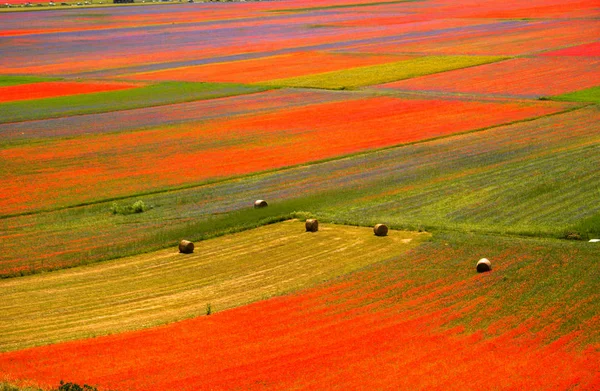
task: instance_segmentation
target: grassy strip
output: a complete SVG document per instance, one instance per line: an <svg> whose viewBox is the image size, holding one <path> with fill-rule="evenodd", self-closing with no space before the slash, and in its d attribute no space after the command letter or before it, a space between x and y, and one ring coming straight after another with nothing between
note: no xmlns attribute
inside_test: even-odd
<svg viewBox="0 0 600 391"><path fill-rule="evenodd" d="M0 382L0 391L41 391L43 390L37 387L23 386L17 386L7 382Z"/></svg>
<svg viewBox="0 0 600 391"><path fill-rule="evenodd" d="M331 89L348 89L391 82L425 75L501 61L508 57L492 56L427 56L408 60L384 64L360 67L311 75L280 79L257 83L258 85L284 87L297 87Z"/></svg>
<svg viewBox="0 0 600 391"><path fill-rule="evenodd" d="M563 101L586 102L596 103L596 104L600 103L600 86L596 86L590 88L574 92L564 94L542 99L548 100Z"/></svg>
<svg viewBox="0 0 600 391"><path fill-rule="evenodd" d="M375 6L386 5L398 4L410 2L416 2L422 0L398 0L394 1L384 1L364 3L354 3L325 6L310 7L281 9L271 10L266 12L274 12L297 13L313 11L346 8L369 7Z"/></svg>
<svg viewBox="0 0 600 391"><path fill-rule="evenodd" d="M7 294L0 307L3 317L0 321L0 350L19 350L26 347L144 328L202 315L208 312L220 311L314 285L359 269L373 263L400 256L429 238L430 234L392 231L385 237L376 237L371 229L347 226L321 225L317 233L306 233L302 221L288 221L196 244L194 254L184 255L173 248L88 267L19 279L0 281L0 289ZM53 291L51 296L43 292Z"/></svg>
<svg viewBox="0 0 600 391"><path fill-rule="evenodd" d="M107 112L154 106L165 105L175 103L253 93L266 90L264 87L223 83L165 82L132 89L34 100L0 103L0 110L3 114L0 119L0 123L5 123L39 119L56 118L76 115Z"/></svg>
<svg viewBox="0 0 600 391"><path fill-rule="evenodd" d="M17 85L52 81L61 80L60 78L39 77L35 76L22 76L4 75L0 75L0 87Z"/></svg>

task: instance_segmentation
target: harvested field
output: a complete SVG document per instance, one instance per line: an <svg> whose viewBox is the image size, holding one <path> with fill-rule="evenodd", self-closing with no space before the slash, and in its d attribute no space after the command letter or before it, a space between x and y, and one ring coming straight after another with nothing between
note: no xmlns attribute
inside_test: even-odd
<svg viewBox="0 0 600 391"><path fill-rule="evenodd" d="M393 231L385 238L373 238L372 229L337 225L322 224L316 234L306 234L304 223L299 221L287 221L224 237L195 243L194 254L180 254L177 244L168 249L91 266L20 279L0 280L0 289L5 299L0 306L0 351L17 350L27 347L145 328L205 314L206 305L210 303L213 311L219 312L270 297L294 291L343 275L371 264L401 256L428 239L430 234Z"/></svg>
<svg viewBox="0 0 600 391"><path fill-rule="evenodd" d="M600 236L600 73L598 0L280 0L276 1L216 1L173 4L0 7L0 381L57 388L60 380L97 386L100 391L232 390L595 390L600 389L600 277L598 243ZM494 266L486 272L475 264L485 257ZM376 236L376 224L389 226L387 236ZM252 207L259 198L268 201L268 207Z"/></svg>

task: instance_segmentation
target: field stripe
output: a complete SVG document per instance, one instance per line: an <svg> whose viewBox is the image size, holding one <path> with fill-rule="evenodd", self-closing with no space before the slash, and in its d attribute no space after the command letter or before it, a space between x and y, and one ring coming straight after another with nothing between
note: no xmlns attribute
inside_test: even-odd
<svg viewBox="0 0 600 391"><path fill-rule="evenodd" d="M265 90L265 88L235 84L205 83L164 82L143 87L117 91L92 93L78 96L71 96L0 103L1 114L0 123L6 123L53 118L59 118L77 115L125 110L143 107L150 107L183 102L259 92Z"/></svg>
<svg viewBox="0 0 600 391"><path fill-rule="evenodd" d="M347 89L379 84L457 69L505 60L507 57L491 56L447 56L441 57L430 56L385 64L360 67L311 75L281 79L258 83L267 86L277 86L332 89Z"/></svg>

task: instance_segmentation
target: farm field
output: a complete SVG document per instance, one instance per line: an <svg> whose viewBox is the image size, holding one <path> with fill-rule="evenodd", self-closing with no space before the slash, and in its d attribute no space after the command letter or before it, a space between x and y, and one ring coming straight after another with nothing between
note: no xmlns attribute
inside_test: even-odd
<svg viewBox="0 0 600 391"><path fill-rule="evenodd" d="M139 200L156 207L144 213L128 215L114 215L110 212L112 201L80 207L0 219L4 251L0 256L1 274L10 275L98 261L174 245L179 237L189 237L195 240L232 229L255 226L257 222L292 217L293 212L306 211L335 222L368 225L376 223L379 217L398 229L448 229L561 237L569 230L581 230L587 235L600 235L597 226L582 227L589 221L593 221L600 212L594 197L600 184L596 172L599 161L598 146L600 138L594 118L599 114L596 105L532 121L367 154L274 172L224 181L177 191L139 196L116 201L120 205L130 205ZM268 209L247 209L256 198L268 199L271 204ZM30 246L22 246L19 238L26 238ZM578 167L570 167L572 161L578 161ZM515 175L521 179L513 184ZM45 252L36 250L43 245Z"/></svg>
<svg viewBox="0 0 600 391"><path fill-rule="evenodd" d="M193 184L221 177L241 175L314 161L352 153L487 127L507 122L554 113L569 107L555 102L482 103L435 100L407 100L384 97L369 98L312 105L237 118L171 126L164 123L158 128L90 136L80 136L75 139L45 140L42 144L7 146L0 154L7 175L0 175L3 185L0 213L8 215L34 211L37 205L50 209L162 189ZM344 117L351 122L339 123L339 117Z"/></svg>
<svg viewBox="0 0 600 391"><path fill-rule="evenodd" d="M429 238L431 234L393 231L385 238L375 237L371 228L321 224L317 233L305 232L304 223L292 220L198 243L193 254L180 254L176 247L80 269L71 269L51 274L31 276L26 286L14 279L0 281L1 290L9 292L1 308L2 313L7 315L0 324L0 351L16 350L26 347L138 329L140 325L147 327L206 314L206 307L209 303L213 311L221 311L292 291L337 277L372 264L400 256ZM6 322L7 317L18 323ZM50 297L43 292L55 292ZM100 313L104 321L98 321Z"/></svg>
<svg viewBox="0 0 600 391"><path fill-rule="evenodd" d="M0 391L8 384L51 390L63 381L94 385L99 391L343 389L432 390L600 390L599 244L600 234L600 40L600 9L594 0L459 0L283 0L69 7L0 8L0 308ZM176 252L182 238L196 242L193 255ZM486 256L494 265L489 273L476 273L475 263ZM372 227L379 222L391 227L387 237L374 236ZM318 218L319 232L304 232L306 218ZM253 207L258 198L269 202L266 208Z"/></svg>
<svg viewBox="0 0 600 391"><path fill-rule="evenodd" d="M21 377L35 379L43 385L54 385L64 376L75 381L102 384L111 389L178 390L211 389L323 389L380 388L459 390L464 388L493 389L501 383L503 389L595 389L598 385L599 334L597 309L592 303L598 300L598 269L588 270L588 262L599 262L597 250L584 243L576 244L534 239L503 238L491 236L441 234L401 257L371 265L348 277L299 293L256 303L235 309L152 329L6 353L0 356L0 366ZM490 275L474 274L474 262L483 253L496 261L497 269ZM495 367L494 372L481 365L481 359ZM536 255L541 248L544 256Z"/></svg>

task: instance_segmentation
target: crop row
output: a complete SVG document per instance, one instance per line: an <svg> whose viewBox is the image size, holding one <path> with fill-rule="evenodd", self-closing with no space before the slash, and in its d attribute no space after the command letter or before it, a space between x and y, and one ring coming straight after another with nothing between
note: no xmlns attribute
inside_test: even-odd
<svg viewBox="0 0 600 391"><path fill-rule="evenodd" d="M498 63L469 68L386 84L378 88L385 89L420 91L429 91L468 94L487 94L504 96L531 97L538 98L544 96L558 95L600 85L600 59L592 57L588 58L580 58L575 61L569 57L558 57L544 56L542 57L512 59Z"/></svg>
<svg viewBox="0 0 600 391"><path fill-rule="evenodd" d="M448 71L455 69L464 68L500 61L507 58L495 56L429 56L388 63L353 68L310 75L287 78L260 83L262 85L294 87L340 89L347 89L385 83Z"/></svg>
<svg viewBox="0 0 600 391"><path fill-rule="evenodd" d="M398 56L380 55L341 54L317 52L299 52L255 59L170 69L161 71L128 75L122 77L129 80L174 80L183 81L216 82L253 83L296 76L332 71L349 68L397 61L403 58Z"/></svg>
<svg viewBox="0 0 600 391"><path fill-rule="evenodd" d="M115 91L138 87L139 85L128 83L77 82L59 81L46 82L14 85L12 86L0 87L0 103L53 97L85 94L111 91Z"/></svg>
<svg viewBox="0 0 600 391"><path fill-rule="evenodd" d="M490 21L479 25L475 24L461 28L447 29L447 32L428 37L411 40L399 37L392 42L370 43L354 46L351 51L378 53L416 53L430 55L486 55L507 56L530 55L553 48L558 48L579 43L586 43L595 40L594 32L598 27L598 21L589 20L574 24L569 21L556 20L552 21L521 21L512 20L493 23Z"/></svg>

